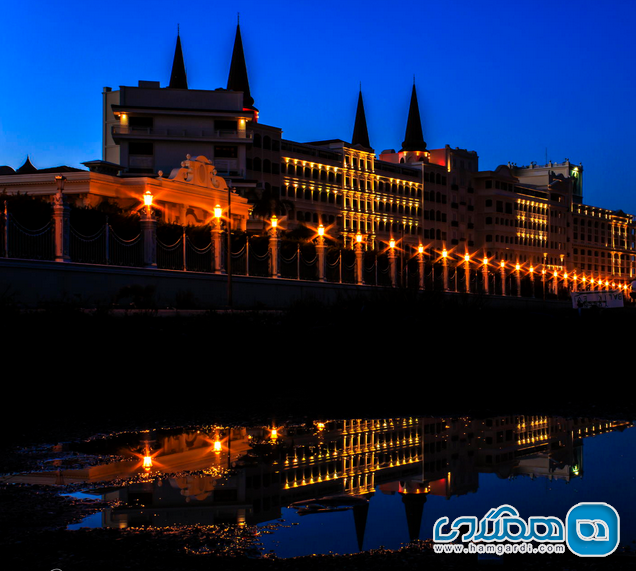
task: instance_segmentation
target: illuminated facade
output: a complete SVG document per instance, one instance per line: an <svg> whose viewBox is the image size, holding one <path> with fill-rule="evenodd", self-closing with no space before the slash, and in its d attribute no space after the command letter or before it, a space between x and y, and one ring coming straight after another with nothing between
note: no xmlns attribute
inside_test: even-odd
<svg viewBox="0 0 636 571"><path fill-rule="evenodd" d="M63 177L63 192L67 200L79 207L96 206L103 200L113 201L125 209L137 209L142 203L143 196L148 193L152 194L155 208L161 213L161 218L168 223L199 225L208 223L217 204L227 211L228 186L224 178L218 175L214 165L204 156L193 157L183 156L180 165L164 176L143 176L125 177L117 176L112 166L100 161L92 161L85 163L89 170L62 167L37 169L29 161L15 171L0 174L0 183L7 194L26 194L43 197L52 201L58 190L56 176ZM245 230L249 214L248 200L234 193L232 199L232 217L233 227Z"/></svg>
<svg viewBox="0 0 636 571"><path fill-rule="evenodd" d="M413 85L402 148L375 152L369 139L362 92L359 96L351 142L338 139L301 143L283 139L281 129L260 124L250 91L240 32L238 26L227 90L191 92L193 100L206 94L228 99L228 117L206 119L213 130L216 121L239 123L231 139L204 142L216 165L226 165L211 147L225 143L236 146L236 161L225 170L241 193L254 201L259 195L292 204L282 227L306 226L315 230L322 224L329 236L352 248L359 233L365 249L383 251L393 238L406 260L422 245L428 262L436 262L446 250L448 266L462 268L468 253L470 269L477 276L487 263L492 275L503 280L522 273L534 283L535 278L553 291L563 287L574 289L610 289L629 283L636 275L636 226L633 215L583 205L583 167L568 161L521 167L511 164L498 166L494 171L480 171L477 152L456 148L428 149L423 134L416 89ZM121 114L125 107L109 103L112 114L106 108L105 161L119 145L119 156L112 155L112 162L120 162L126 154L125 143L133 137ZM145 89L149 97L162 92L189 96L180 43L178 38L170 89ZM178 141L183 148L204 144L198 137ZM205 120L184 115L186 131L190 120L205 127ZM172 112L170 120L176 124L181 119ZM258 232L263 222L250 226ZM126 88L136 93L141 88Z"/></svg>
<svg viewBox="0 0 636 571"><path fill-rule="evenodd" d="M282 128L260 124L251 94L240 32L238 25L226 90L193 90L188 87L180 36L177 40L169 86L162 88L159 82L141 82L135 87L105 88L103 95L103 160L86 163L92 173L118 174L120 187L138 184L133 179L166 181L168 173L188 155L205 157L217 171L253 207L251 216L241 211L239 228L262 233L275 209L283 230L305 225L315 231L322 224L328 236L351 248L359 235L364 249L383 252L394 239L404 264L422 245L428 269L446 253L444 261L457 276L461 268L466 283L459 291L505 292L507 287L522 291L520 275L535 288L536 281L554 293L561 289L611 289L628 284L636 277L636 224L632 215L583 204L583 167L568 161L538 166L499 165L495 170L480 171L477 152L448 146L430 150L424 140L416 90L413 85L402 147L376 153L369 140L363 97L359 94L351 142L338 139L299 143L282 138ZM200 223L207 215L185 196L166 207L168 222ZM466 274L476 281L475 286L468 285ZM281 203L292 207L280 213Z"/></svg>

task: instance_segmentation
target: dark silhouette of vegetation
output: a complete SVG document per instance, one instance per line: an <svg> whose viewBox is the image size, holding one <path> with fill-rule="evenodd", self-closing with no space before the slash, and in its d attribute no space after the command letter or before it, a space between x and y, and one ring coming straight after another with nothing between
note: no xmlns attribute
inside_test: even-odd
<svg viewBox="0 0 636 571"><path fill-rule="evenodd" d="M31 230L39 229L44 226L50 221L53 211L52 205L43 197L20 193L14 194L7 194L4 189L0 195L0 207L3 211L6 203L7 211L18 223Z"/></svg>

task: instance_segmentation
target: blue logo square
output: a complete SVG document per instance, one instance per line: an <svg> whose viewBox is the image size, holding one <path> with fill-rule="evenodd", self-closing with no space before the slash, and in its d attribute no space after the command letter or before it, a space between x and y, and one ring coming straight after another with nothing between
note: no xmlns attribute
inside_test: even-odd
<svg viewBox="0 0 636 571"><path fill-rule="evenodd" d="M620 518L618 512L609 504L598 502L578 503L570 509L566 517L566 542L570 550L577 555L583 557L604 557L614 552L618 546L620 538Z"/></svg>

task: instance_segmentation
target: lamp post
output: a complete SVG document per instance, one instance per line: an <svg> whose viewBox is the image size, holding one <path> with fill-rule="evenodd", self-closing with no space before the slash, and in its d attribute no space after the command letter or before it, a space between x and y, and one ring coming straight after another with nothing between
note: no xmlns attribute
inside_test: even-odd
<svg viewBox="0 0 636 571"><path fill-rule="evenodd" d="M447 261L448 253L445 247L442 252L443 274L443 288L446 293L448 290L448 268Z"/></svg>
<svg viewBox="0 0 636 571"><path fill-rule="evenodd" d="M520 271L521 267L519 263L517 262L515 266L516 277L517 291L517 297L521 297L521 282Z"/></svg>
<svg viewBox="0 0 636 571"><path fill-rule="evenodd" d="M218 203L214 208L214 220L212 230L212 236L214 247L214 272L218 274L222 272L222 261L221 238L221 224L222 210Z"/></svg>
<svg viewBox="0 0 636 571"><path fill-rule="evenodd" d="M506 296L505 277L505 261L501 259L500 268L501 277L502 289L502 296Z"/></svg>
<svg viewBox="0 0 636 571"><path fill-rule="evenodd" d="M318 256L318 267L319 281L324 282L326 281L325 268L325 251L324 232L325 232L323 224L321 223L318 229L318 235L316 247L317 252Z"/></svg>
<svg viewBox="0 0 636 571"><path fill-rule="evenodd" d="M364 282L363 277L363 254L362 239L362 235L360 231L358 231L355 236L355 240L354 247L356 263L356 285L363 285Z"/></svg>
<svg viewBox="0 0 636 571"><path fill-rule="evenodd" d="M277 226L279 222L275 214L271 219L270 238L269 244L270 256L270 261L271 265L270 270L270 274L272 278L280 278L279 261L279 243Z"/></svg>
<svg viewBox="0 0 636 571"><path fill-rule="evenodd" d="M231 196L232 192L231 181L228 180L227 189L228 187L228 206L227 221L226 225L227 229L227 258L226 262L227 278L227 297L228 307L231 309L233 305L233 294L231 254L231 222L232 218L231 209Z"/></svg>
<svg viewBox="0 0 636 571"><path fill-rule="evenodd" d="M419 244L418 249L418 263L420 288L423 292L425 289L425 277L424 273L425 269L424 264L424 246L421 244Z"/></svg>
<svg viewBox="0 0 636 571"><path fill-rule="evenodd" d="M484 291L487 296L489 293L489 279L488 264L489 262L487 256L484 256L483 261L482 267L483 277Z"/></svg>
<svg viewBox="0 0 636 571"><path fill-rule="evenodd" d="M153 200L153 196L149 189L143 196L144 206L141 219L141 226L143 237L144 259L144 266L148 268L157 268L156 257L156 226L157 222L153 214L152 208Z"/></svg>
<svg viewBox="0 0 636 571"><path fill-rule="evenodd" d="M468 253L465 253L464 257L465 267L466 292L468 295L470 292L470 257Z"/></svg>
<svg viewBox="0 0 636 571"><path fill-rule="evenodd" d="M54 195L53 208L55 251L55 261L60 262L66 262L70 261L69 245L70 233L70 212L69 207L64 198L64 186L67 179L61 175L55 176L57 193Z"/></svg>
<svg viewBox="0 0 636 571"><path fill-rule="evenodd" d="M534 267L531 265L529 269L530 275L531 285L532 297L534 298L536 297L535 292L535 286L534 271Z"/></svg>
<svg viewBox="0 0 636 571"><path fill-rule="evenodd" d="M395 239L391 238L389 242L389 255L388 253L389 261L389 266L391 279L391 283L392 287L396 287L397 285L396 255L395 248L396 244Z"/></svg>
<svg viewBox="0 0 636 571"><path fill-rule="evenodd" d="M543 298L545 301L546 293L546 271L545 266L542 270L542 278L543 294Z"/></svg>

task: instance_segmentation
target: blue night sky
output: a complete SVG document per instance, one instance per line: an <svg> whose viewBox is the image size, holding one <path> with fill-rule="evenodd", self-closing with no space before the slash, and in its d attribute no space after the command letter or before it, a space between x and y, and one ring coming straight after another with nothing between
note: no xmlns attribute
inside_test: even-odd
<svg viewBox="0 0 636 571"><path fill-rule="evenodd" d="M179 23L190 88L211 89L225 87L239 11L252 94L262 123L283 128L283 137L301 142L329 138L350 140L360 83L363 93L371 143L377 153L388 148L399 149L403 140L411 88L415 77L425 138L430 149L448 145L477 151L482 171L510 161L522 165L547 160L581 162L584 167L584 199L588 204L636 213L636 192L630 174L636 125L634 104L636 47L636 4L633 0L587 1L438 0L395 4L367 1L277 2L180 3L164 1L109 4L93 2L46 2L28 0L3 6L2 88L0 92L0 163L19 167L29 155L38 169L64 164L79 167L83 161L101 158L102 87L138 84L139 79L168 82Z"/></svg>

